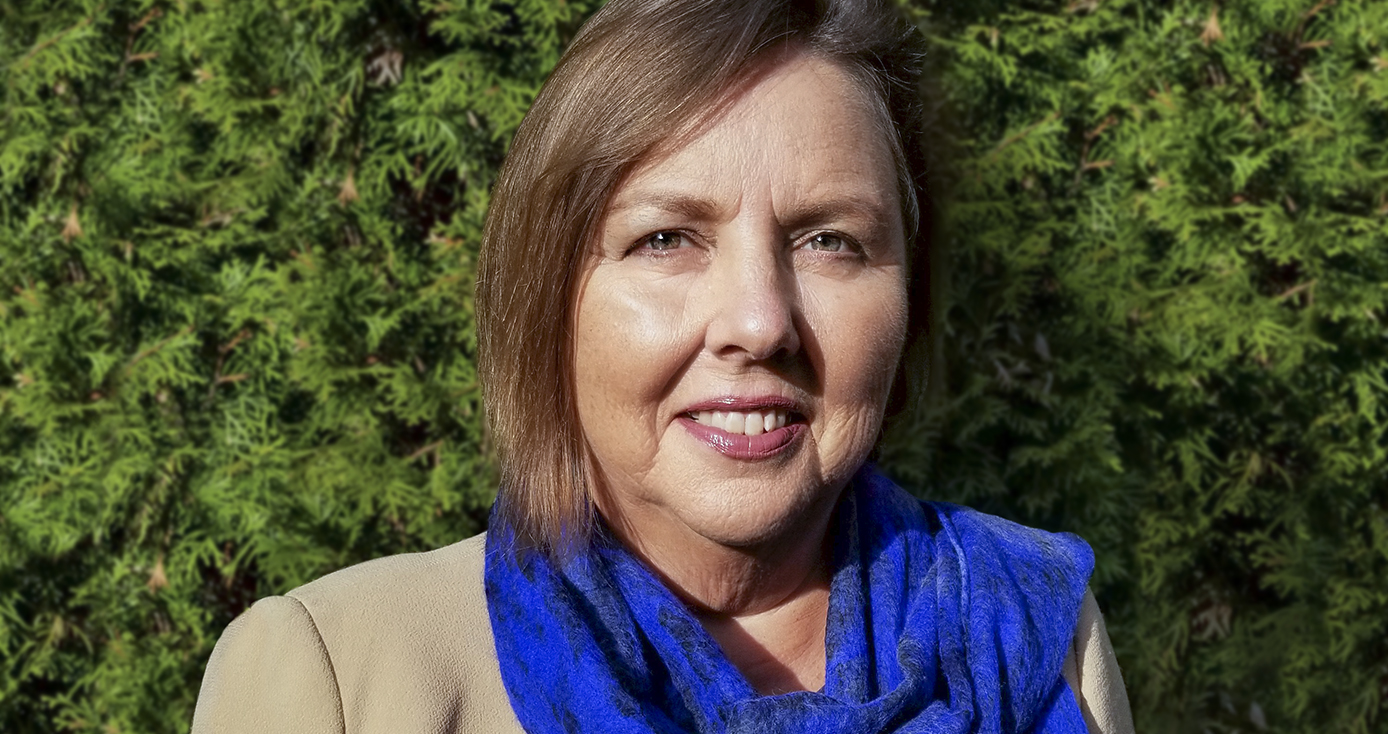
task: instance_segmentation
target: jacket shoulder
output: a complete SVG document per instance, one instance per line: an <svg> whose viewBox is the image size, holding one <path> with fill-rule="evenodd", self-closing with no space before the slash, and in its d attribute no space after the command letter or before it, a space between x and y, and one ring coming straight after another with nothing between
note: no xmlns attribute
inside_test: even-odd
<svg viewBox="0 0 1388 734"><path fill-rule="evenodd" d="M275 667L286 653L276 641L285 615L269 613L286 608L296 625L310 631L321 654L320 668L327 671L340 704L342 731L353 733L408 731L521 733L499 673L484 591L485 534L434 551L385 557L342 569L280 596L259 600L243 617L255 621L256 634L240 633L237 647L257 650L261 670ZM259 671L237 669L236 676L257 677Z"/></svg>
<svg viewBox="0 0 1388 734"><path fill-rule="evenodd" d="M310 616L299 602L285 596L262 599L231 623L219 639L204 674L192 724L192 734L216 733L313 734L339 734L343 733L342 706L330 660Z"/></svg>
<svg viewBox="0 0 1388 734"><path fill-rule="evenodd" d="M462 612L486 618L486 601L481 594L484 565L485 532L445 547L427 552L402 554L375 559L341 569L288 592L287 596L294 598L310 610L321 629L325 622L336 624L370 624L393 616L397 612L409 611L419 615Z"/></svg>
<svg viewBox="0 0 1388 734"><path fill-rule="evenodd" d="M485 533L434 551L381 558L343 569L290 592L288 596L302 603L314 620L336 672L348 732L419 730L481 732L521 732L500 677L484 591Z"/></svg>
<svg viewBox="0 0 1388 734"><path fill-rule="evenodd" d="M1108 636L1102 614L1092 592L1086 592L1072 645L1063 668L1063 675L1078 703L1090 734L1133 734L1134 728L1123 678Z"/></svg>

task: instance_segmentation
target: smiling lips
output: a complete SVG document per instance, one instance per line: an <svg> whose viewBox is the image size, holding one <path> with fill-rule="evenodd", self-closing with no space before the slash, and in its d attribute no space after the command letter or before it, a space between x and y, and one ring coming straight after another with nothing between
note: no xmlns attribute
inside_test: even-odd
<svg viewBox="0 0 1388 734"><path fill-rule="evenodd" d="M727 401L697 406L679 417L680 421L693 436L725 456L736 459L755 460L771 458L790 447L803 432L806 427L803 416L791 410L792 402L781 399L764 401Z"/></svg>
<svg viewBox="0 0 1388 734"><path fill-rule="evenodd" d="M699 411L692 414L694 418L699 424L716 428L733 435L756 436L786 426L790 410L770 408L762 411Z"/></svg>

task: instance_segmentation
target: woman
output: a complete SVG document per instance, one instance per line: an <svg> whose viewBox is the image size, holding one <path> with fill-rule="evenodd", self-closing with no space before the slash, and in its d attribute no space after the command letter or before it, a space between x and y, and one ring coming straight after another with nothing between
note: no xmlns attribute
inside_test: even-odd
<svg viewBox="0 0 1388 734"><path fill-rule="evenodd" d="M923 337L923 255L918 195L923 182L913 35L875 1L614 0L581 31L522 124L495 190L484 242L477 294L482 373L504 474L490 533L441 550L366 563L257 604L228 629L208 665L194 731L706 732L1131 731L1126 697L1087 584L1093 556L1077 537L1043 533L954 506L919 503L866 465L886 412L908 392L898 366Z"/></svg>

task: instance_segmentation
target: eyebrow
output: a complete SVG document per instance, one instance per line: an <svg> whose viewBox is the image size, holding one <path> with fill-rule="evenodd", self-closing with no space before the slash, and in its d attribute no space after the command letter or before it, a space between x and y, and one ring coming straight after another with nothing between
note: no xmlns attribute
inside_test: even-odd
<svg viewBox="0 0 1388 734"><path fill-rule="evenodd" d="M830 199L794 209L784 224L793 229L817 223L850 219L856 219L872 225L883 225L890 215L891 206L879 200L849 196Z"/></svg>
<svg viewBox="0 0 1388 734"><path fill-rule="evenodd" d="M651 192L628 198L619 200L609 209L609 214L616 214L638 209L650 208L677 215L697 221L707 221L717 218L719 207L710 200L688 195L676 193Z"/></svg>
<svg viewBox="0 0 1388 734"><path fill-rule="evenodd" d="M877 199L846 195L795 208L790 212L784 225L792 229L821 222L856 219L875 224L883 222L890 215L891 206ZM616 214L638 209L650 208L673 214L696 221L708 221L718 218L719 206L710 200L679 193L650 192L615 202L608 214Z"/></svg>

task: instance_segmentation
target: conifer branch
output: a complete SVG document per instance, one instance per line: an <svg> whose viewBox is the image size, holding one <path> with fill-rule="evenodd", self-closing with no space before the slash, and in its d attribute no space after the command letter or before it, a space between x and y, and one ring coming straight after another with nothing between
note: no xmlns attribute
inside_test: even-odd
<svg viewBox="0 0 1388 734"><path fill-rule="evenodd" d="M27 68L28 64L37 54L59 42L64 37L70 33L81 29L93 23L96 16L101 14L104 10L104 4L97 7L92 16L88 16L78 23L59 32L48 39L38 44L33 48L21 59L20 63Z"/></svg>
<svg viewBox="0 0 1388 734"><path fill-rule="evenodd" d="M1005 139L1000 143L990 152L989 157L994 158L1002 151L1011 145L1027 137L1038 128L1059 118L1061 111L1057 109L1042 119L1030 125L1021 131L1012 135Z"/></svg>
<svg viewBox="0 0 1388 734"><path fill-rule="evenodd" d="M413 461L428 453L434 452L442 446L444 442L443 440L439 440L418 449L407 456L407 461Z"/></svg>
<svg viewBox="0 0 1388 734"><path fill-rule="evenodd" d="M190 324L177 332L162 340L156 344L140 352L125 365L127 371L146 358L156 353L173 341L192 332L195 328L195 324Z"/></svg>
<svg viewBox="0 0 1388 734"><path fill-rule="evenodd" d="M1278 301L1283 301L1305 291L1313 291L1317 281L1315 278L1310 281L1288 288L1274 298Z"/></svg>

